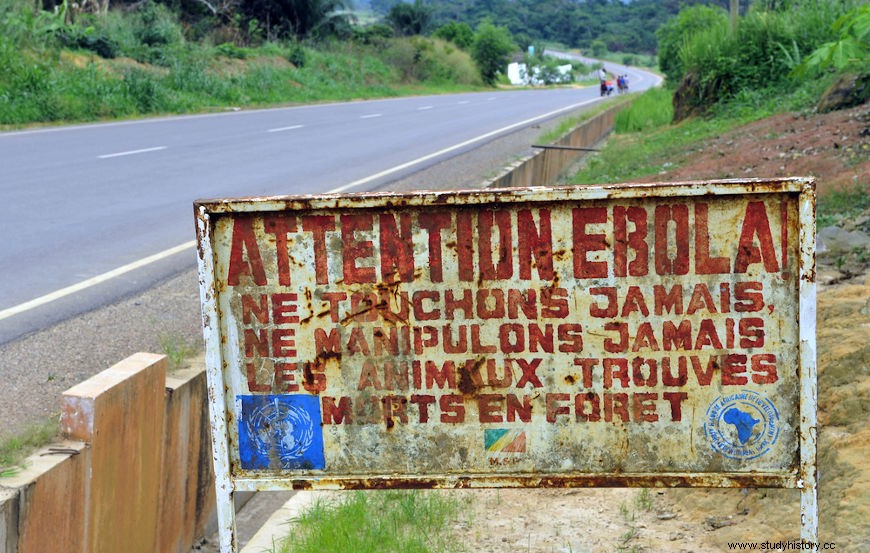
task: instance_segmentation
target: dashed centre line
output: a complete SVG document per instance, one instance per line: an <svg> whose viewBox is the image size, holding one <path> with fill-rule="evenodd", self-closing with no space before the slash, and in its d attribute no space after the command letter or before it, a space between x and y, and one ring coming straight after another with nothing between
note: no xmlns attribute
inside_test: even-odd
<svg viewBox="0 0 870 553"><path fill-rule="evenodd" d="M134 150L100 155L96 156L100 159L105 159L133 155L163 150L168 149L165 145L156 147Z"/></svg>
<svg viewBox="0 0 870 553"><path fill-rule="evenodd" d="M429 105L430 106L422 106L417 108L419 112L420 111L429 110L433 109L433 106Z"/></svg>
<svg viewBox="0 0 870 553"><path fill-rule="evenodd" d="M290 126L275 128L267 130L267 132L271 133L280 132L297 129L304 127L304 125L292 125Z"/></svg>
<svg viewBox="0 0 870 553"><path fill-rule="evenodd" d="M195 241L189 241L120 267L15 306L0 311L0 320L5 319L91 287L180 252L193 249ZM328 191L326 193L339 193L442 155L518 127L585 105L599 101L599 98L593 98L506 126L465 141L382 171ZM155 147L100 155L97 158L104 159L164 150L166 146ZM300 128L304 125L294 125L267 130L267 132L278 132ZM361 119L381 117L381 113L362 115ZM463 99L457 104L467 104L472 102ZM423 106L417 109L432 109L433 106ZM491 102L495 97L487 98Z"/></svg>

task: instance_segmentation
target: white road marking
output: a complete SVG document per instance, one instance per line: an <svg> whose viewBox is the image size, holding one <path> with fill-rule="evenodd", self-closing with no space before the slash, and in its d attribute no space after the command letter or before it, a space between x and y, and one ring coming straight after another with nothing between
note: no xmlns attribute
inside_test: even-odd
<svg viewBox="0 0 870 553"><path fill-rule="evenodd" d="M165 145L156 147L134 150L115 153L109 154L98 155L97 157L100 159L105 159L138 154L164 150L168 148Z"/></svg>
<svg viewBox="0 0 870 553"><path fill-rule="evenodd" d="M419 110L417 111L429 110L433 109L433 106L429 105L430 106L423 106L416 108Z"/></svg>
<svg viewBox="0 0 870 553"><path fill-rule="evenodd" d="M464 104L468 104L471 102L467 100L465 100L457 102L457 104L461 105Z"/></svg>
<svg viewBox="0 0 870 553"><path fill-rule="evenodd" d="M365 119L381 117L383 115L379 113L378 114L374 114L364 115L359 118L364 119Z"/></svg>
<svg viewBox="0 0 870 553"><path fill-rule="evenodd" d="M594 98L585 101L570 105L566 107L501 128L429 154L408 162L391 168L350 183L330 191L327 193L339 193L382 177L405 169L412 166L429 160L442 155L492 137L512 129L530 124L536 121L554 116L562 112L569 111L601 100L601 98Z"/></svg>
<svg viewBox="0 0 870 553"><path fill-rule="evenodd" d="M145 266L175 254L189 249L195 246L195 241L190 241L157 253L72 285L66 287L10 308L0 311L0 320L13 316L46 304L74 293L76 293L134 270Z"/></svg>
<svg viewBox="0 0 870 553"><path fill-rule="evenodd" d="M0 320L14 316L91 287L191 248L195 247L196 241L189 241L85 280L4 310L0 311ZM571 110L602 100L594 97L593 99L578 103L492 131L447 148L438 151L331 190L326 193L339 193L409 167L512 129L532 123L539 120L548 118L562 112ZM148 149L135 152L153 151ZM122 153L113 155L126 155ZM377 113L374 117L381 116Z"/></svg>
<svg viewBox="0 0 870 553"><path fill-rule="evenodd" d="M302 128L304 126L302 125L293 125L291 126L283 127L270 129L266 131L270 133L280 132Z"/></svg>

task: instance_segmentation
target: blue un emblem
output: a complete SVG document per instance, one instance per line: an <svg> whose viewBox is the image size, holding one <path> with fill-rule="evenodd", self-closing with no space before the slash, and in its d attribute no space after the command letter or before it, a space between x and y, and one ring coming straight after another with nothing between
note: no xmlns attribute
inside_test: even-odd
<svg viewBox="0 0 870 553"><path fill-rule="evenodd" d="M242 395L237 397L241 402L241 415L239 423L239 450L242 469L325 469L319 400L317 396L300 395Z"/></svg>

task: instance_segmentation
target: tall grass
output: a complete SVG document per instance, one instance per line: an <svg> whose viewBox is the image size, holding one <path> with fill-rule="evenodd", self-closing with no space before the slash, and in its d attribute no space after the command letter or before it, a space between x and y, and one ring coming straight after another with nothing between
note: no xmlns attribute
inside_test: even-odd
<svg viewBox="0 0 870 553"><path fill-rule="evenodd" d="M621 133L646 131L670 124L673 118L672 94L667 90L656 87L648 90L635 99L629 107L617 113L614 123L614 130Z"/></svg>
<svg viewBox="0 0 870 553"><path fill-rule="evenodd" d="M338 552L370 553L391 552L414 553L443 553L459 551L461 546L451 539L450 524L458 517L459 503L438 492L398 491L355 492L335 507L317 503L293 522L290 534L275 553L303 553Z"/></svg>
<svg viewBox="0 0 870 553"><path fill-rule="evenodd" d="M801 86L801 81L790 79L789 75L802 59L822 44L835 38L831 26L833 22L857 4L860 0L835 0L820 2L813 0L799 0L785 3L784 7L775 11L766 10L756 3L739 21L735 30L724 19L686 37L679 51L680 62L685 74L693 77L690 101L697 106L706 108L721 100L727 100L750 91L776 89L781 92L796 90Z"/></svg>
<svg viewBox="0 0 870 553"><path fill-rule="evenodd" d="M570 183L587 184L626 182L641 179L648 180L660 172L677 166L704 140L723 134L736 127L784 110L805 109L817 98L817 84L809 82L793 93L778 94L771 92L754 99L751 107L744 103L745 99L734 99L720 105L716 117L688 119L677 124L671 124L662 118L655 122L648 115L653 112L669 110L671 92L667 91L650 91L638 98L636 107L627 108L626 123L618 123L614 133L600 152L588 159L584 167L570 179ZM649 122L636 126L632 121Z"/></svg>
<svg viewBox="0 0 870 553"><path fill-rule="evenodd" d="M0 125L24 125L29 123L83 121L167 113L181 113L234 107L395 96L410 91L472 90L481 86L479 75L468 54L445 42L423 38L386 40L374 45L351 42L323 43L316 45L268 42L257 48L241 48L230 43L188 42L175 15L162 5L146 1L133 13L110 12L107 16L80 16L74 24L64 24L62 15L37 11L16 0L0 0Z"/></svg>

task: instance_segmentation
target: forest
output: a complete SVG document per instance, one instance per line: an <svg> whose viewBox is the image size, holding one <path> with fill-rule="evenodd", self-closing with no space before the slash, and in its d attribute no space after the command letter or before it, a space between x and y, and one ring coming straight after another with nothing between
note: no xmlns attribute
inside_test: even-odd
<svg viewBox="0 0 870 553"><path fill-rule="evenodd" d="M289 37L303 38L313 33L349 33L353 24L363 24L376 18L389 20L392 15L406 20L424 34L450 22L465 23L474 28L485 20L508 29L519 44L543 41L584 49L595 46L600 50L652 54L656 52L656 30L683 8L698 4L717 5L727 9L730 0L416 0L412 2L400 0L153 0L171 9L188 28L192 36L203 35L216 28L232 28L239 40L278 39ZM77 10L84 12L105 11L109 9L136 10L146 3L140 0L106 0L83 0ZM55 0L42 0L42 8L48 10L72 9L72 4Z"/></svg>
<svg viewBox="0 0 870 553"><path fill-rule="evenodd" d="M522 61L546 74L561 62L542 55L546 48L572 50L593 58L637 66L644 52L666 77L666 87L678 97L674 104L687 107L675 117L707 112L722 101L757 98L797 89L835 71L866 69L870 55L870 4L860 0L463 0L357 0L357 7L344 0L0 0L0 125L78 121L259 106L449 92L506 85L506 67L510 61ZM581 79L593 70L576 63L573 77Z"/></svg>

